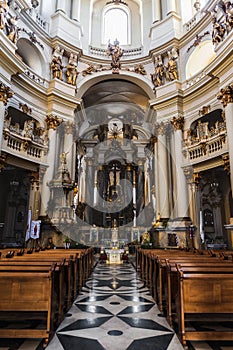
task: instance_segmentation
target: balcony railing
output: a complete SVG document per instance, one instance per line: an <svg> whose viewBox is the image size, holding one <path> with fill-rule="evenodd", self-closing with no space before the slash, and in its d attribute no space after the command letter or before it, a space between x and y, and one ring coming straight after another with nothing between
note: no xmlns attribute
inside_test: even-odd
<svg viewBox="0 0 233 350"><path fill-rule="evenodd" d="M131 49L124 49L124 54L122 58L123 60L125 57L129 57L142 55L143 48L141 47L137 48ZM90 54L107 58L106 48L98 48L91 46L89 46L89 50Z"/></svg>
<svg viewBox="0 0 233 350"><path fill-rule="evenodd" d="M6 152L7 150L8 149L14 151L14 154L18 156L25 156L35 160L36 159L42 161L42 157L47 153L47 148L49 148L45 144L43 139L37 136L36 135L34 140L28 137L24 137L23 134L23 130L14 128L14 125L9 127L4 128L4 133L3 148Z"/></svg>
<svg viewBox="0 0 233 350"><path fill-rule="evenodd" d="M189 142L185 141L185 145L183 148L183 152L185 157L187 161L190 161L194 163L205 160L206 158L210 158L226 152L227 151L226 136L226 131L224 130L220 130L222 131L218 133L220 134L210 136L205 139L194 141Z"/></svg>

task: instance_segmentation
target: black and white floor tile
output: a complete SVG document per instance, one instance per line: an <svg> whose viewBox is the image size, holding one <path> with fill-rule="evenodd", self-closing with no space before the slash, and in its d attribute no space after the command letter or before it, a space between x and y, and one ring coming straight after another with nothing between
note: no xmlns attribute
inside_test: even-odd
<svg viewBox="0 0 233 350"><path fill-rule="evenodd" d="M113 265L97 264L95 270L78 297L75 301L47 347L46 350L154 350L184 350L178 339L174 331L168 324L165 318L161 316L156 304L147 289L142 282L135 271L134 266L130 264ZM0 350L43 350L43 341L38 339L0 339ZM189 350L233 350L233 344L230 342L189 342ZM197 324L190 324L190 328L207 327L199 321ZM217 326L226 327L225 323L223 322L217 325L211 324L210 326L214 328ZM227 327L233 328L233 323L228 323Z"/></svg>
<svg viewBox="0 0 233 350"><path fill-rule="evenodd" d="M135 270L131 264L119 265L104 265L98 264L92 276L88 281L77 299L70 310L68 315L58 329L54 337L47 348L47 350L75 350L79 348L83 350L137 350L141 349L154 350L182 350L183 348L174 332L169 326L164 318L158 316L159 311L148 291L137 277Z"/></svg>

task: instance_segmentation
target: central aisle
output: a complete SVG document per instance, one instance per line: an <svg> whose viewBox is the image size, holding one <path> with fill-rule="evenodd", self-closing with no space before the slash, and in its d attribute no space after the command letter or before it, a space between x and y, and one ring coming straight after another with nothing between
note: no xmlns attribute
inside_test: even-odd
<svg viewBox="0 0 233 350"><path fill-rule="evenodd" d="M183 349L177 337L164 318L159 316L159 311L155 303L148 290L137 276L134 267L130 264L113 265L97 264L95 270L69 311L46 350L116 350L181 350Z"/></svg>

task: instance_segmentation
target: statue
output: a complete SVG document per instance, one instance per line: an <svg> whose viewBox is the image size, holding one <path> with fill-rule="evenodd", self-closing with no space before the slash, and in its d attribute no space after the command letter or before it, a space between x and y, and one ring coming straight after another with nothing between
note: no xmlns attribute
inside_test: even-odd
<svg viewBox="0 0 233 350"><path fill-rule="evenodd" d="M0 29L4 29L6 25L7 21L6 18L9 8L7 4L7 1L6 0L2 0L0 3Z"/></svg>
<svg viewBox="0 0 233 350"><path fill-rule="evenodd" d="M71 53L70 56L68 64L66 67L66 69L67 83L75 86L76 85L77 77L79 73L77 70L77 66L78 56Z"/></svg>
<svg viewBox="0 0 233 350"><path fill-rule="evenodd" d="M18 38L18 34L19 28L18 30L17 23L18 19L15 15L14 17L9 18L7 22L7 30L8 34L7 35L10 40L15 44L17 43Z"/></svg>
<svg viewBox="0 0 233 350"><path fill-rule="evenodd" d="M110 42L108 43L108 47L106 52L108 56L112 56L112 59L111 66L114 74L115 73L119 73L119 69L121 68L120 59L123 55L124 50L122 50L119 46L119 42L117 39L114 41L114 45L110 44Z"/></svg>
<svg viewBox="0 0 233 350"><path fill-rule="evenodd" d="M225 5L226 7L226 17L225 22L227 30L227 32L231 32L230 31L233 27L233 3L232 5L230 1L227 1Z"/></svg>
<svg viewBox="0 0 233 350"><path fill-rule="evenodd" d="M216 15L213 15L212 20L213 24L212 41L214 44L218 43L222 41L225 33L225 29L223 25L220 23L218 23Z"/></svg>
<svg viewBox="0 0 233 350"><path fill-rule="evenodd" d="M57 78L61 80L63 80L62 77L62 67L63 69L61 58L59 57L55 57L55 55L52 59L52 61L50 65L51 70L53 78Z"/></svg>
<svg viewBox="0 0 233 350"><path fill-rule="evenodd" d="M175 61L177 58L178 57L176 52L175 49L172 49L172 51L168 51L168 63L166 67L166 79L169 81L177 80L178 79L178 75L176 61Z"/></svg>
<svg viewBox="0 0 233 350"><path fill-rule="evenodd" d="M63 80L62 75L62 68L63 70L62 62L62 58L64 51L64 49L61 49L58 45L57 47L54 51L52 60L50 64L51 71L53 78L58 78L59 80Z"/></svg>
<svg viewBox="0 0 233 350"><path fill-rule="evenodd" d="M155 71L151 76L152 83L154 84L154 87L157 87L162 85L163 84L164 68L161 56L160 54L159 56L154 58L154 61Z"/></svg>

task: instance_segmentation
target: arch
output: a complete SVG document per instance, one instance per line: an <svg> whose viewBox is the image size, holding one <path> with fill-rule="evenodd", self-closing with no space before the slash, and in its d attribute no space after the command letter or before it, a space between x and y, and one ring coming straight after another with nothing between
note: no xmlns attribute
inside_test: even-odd
<svg viewBox="0 0 233 350"><path fill-rule="evenodd" d="M152 82L145 78L141 76L139 78L134 75L136 75L135 73L127 72L121 73L119 76L111 74L106 74L106 72L101 72L97 75L83 79L77 86L77 93L76 97L82 99L83 95L86 93L89 88L96 84L110 79L123 80L130 82L131 82L141 88L148 97L148 99L154 99L155 95L154 96L153 86Z"/></svg>
<svg viewBox="0 0 233 350"><path fill-rule="evenodd" d="M187 62L186 67L185 76L186 74L186 79L189 79L196 74L201 71L209 64L213 61L216 56L216 54L214 50L214 47L211 40L205 40L196 47L190 56Z"/></svg>
<svg viewBox="0 0 233 350"><path fill-rule="evenodd" d="M25 64L40 76L44 78L48 76L48 64L47 66L46 61L43 56L43 55L39 49L34 45L28 39L21 37L17 42L17 53L22 59Z"/></svg>

